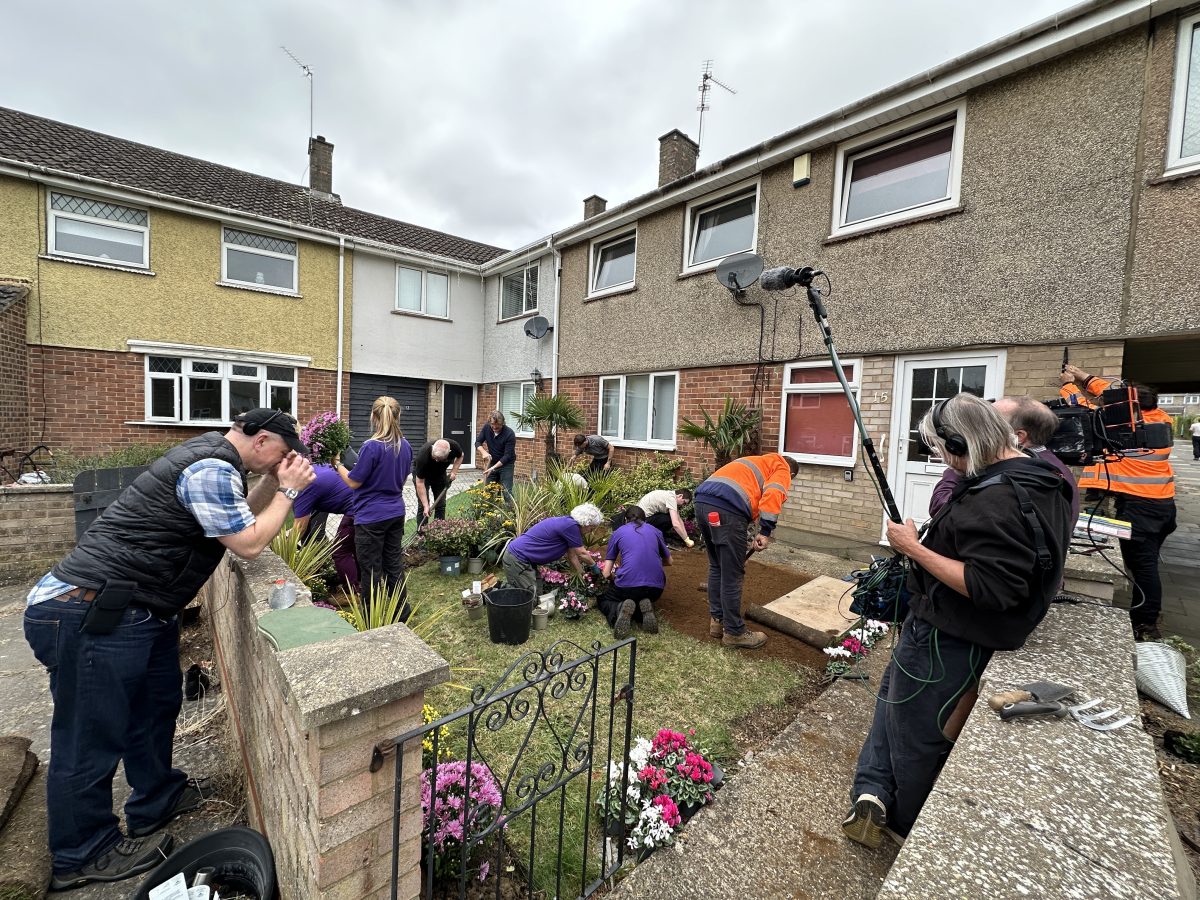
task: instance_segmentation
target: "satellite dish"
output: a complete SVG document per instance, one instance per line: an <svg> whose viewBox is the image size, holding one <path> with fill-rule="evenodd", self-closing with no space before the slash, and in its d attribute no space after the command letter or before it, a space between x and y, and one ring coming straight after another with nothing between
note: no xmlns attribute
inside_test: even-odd
<svg viewBox="0 0 1200 900"><path fill-rule="evenodd" d="M721 285L732 291L741 291L752 285L757 281L764 269L763 259L754 253L740 253L725 258L716 269L716 276Z"/></svg>
<svg viewBox="0 0 1200 900"><path fill-rule="evenodd" d="M538 315L527 320L524 326L524 331L527 336L536 340L545 336L551 328L546 317Z"/></svg>

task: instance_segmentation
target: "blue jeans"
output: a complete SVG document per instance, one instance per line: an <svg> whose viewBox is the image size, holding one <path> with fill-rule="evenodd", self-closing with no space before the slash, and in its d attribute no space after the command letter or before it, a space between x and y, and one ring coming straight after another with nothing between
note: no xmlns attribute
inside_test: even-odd
<svg viewBox="0 0 1200 900"><path fill-rule="evenodd" d="M881 682L873 722L859 757L853 783L852 802L863 792L877 796L887 808L887 824L903 837L909 833L954 743L942 733L959 697L976 684L993 651L953 637L910 615L905 623Z"/></svg>
<svg viewBox="0 0 1200 900"><path fill-rule="evenodd" d="M187 776L171 766L173 740L182 700L178 619L164 620L142 607L127 608L120 625L109 635L92 635L80 630L88 602L55 599L27 607L24 618L25 635L38 661L48 669L54 703L47 787L49 838L55 872L75 871L123 839L113 809L112 782L118 764L122 759L132 792L124 808L130 829L150 826L166 816L184 789Z"/></svg>

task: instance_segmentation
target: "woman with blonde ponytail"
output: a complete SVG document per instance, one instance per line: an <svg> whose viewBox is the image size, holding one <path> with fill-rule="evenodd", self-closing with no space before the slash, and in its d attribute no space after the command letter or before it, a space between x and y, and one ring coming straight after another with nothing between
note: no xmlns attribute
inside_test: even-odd
<svg viewBox="0 0 1200 900"><path fill-rule="evenodd" d="M352 469L348 470L338 459L335 464L339 475L354 492L351 511L354 518L356 552L362 589L369 601L373 590L394 590L403 580L403 537L405 517L403 486L411 471L412 449L402 432L399 419L400 407L396 399L383 395L374 401L371 412L372 436L363 443ZM410 610L406 601L400 620L407 620Z"/></svg>

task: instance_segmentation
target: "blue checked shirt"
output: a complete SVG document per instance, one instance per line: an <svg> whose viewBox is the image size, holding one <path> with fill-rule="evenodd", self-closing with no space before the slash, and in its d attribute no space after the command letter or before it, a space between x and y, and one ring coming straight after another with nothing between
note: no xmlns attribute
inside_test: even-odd
<svg viewBox="0 0 1200 900"><path fill-rule="evenodd" d="M195 517L206 537L218 537L238 533L254 523L255 517L248 506L243 489L241 477L232 465L222 460L211 458L195 462L180 474L176 487L176 497ZM76 587L54 577L52 573L47 573L32 589L27 598L27 607L58 596Z"/></svg>

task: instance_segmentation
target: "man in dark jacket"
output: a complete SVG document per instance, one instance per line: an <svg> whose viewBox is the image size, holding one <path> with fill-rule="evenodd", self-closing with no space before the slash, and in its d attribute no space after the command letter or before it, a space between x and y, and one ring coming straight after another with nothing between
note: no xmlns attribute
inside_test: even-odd
<svg viewBox="0 0 1200 900"><path fill-rule="evenodd" d="M846 836L869 847L877 847L887 827L902 837L908 834L956 737L948 723L958 703L973 691L994 650L1019 649L1045 614L1061 581L1071 529L1069 486L1051 465L1018 452L1009 424L989 404L965 392L938 404L920 424L921 435L963 477L948 504L931 520L922 538L911 521L887 524L891 547L910 558L910 612L881 683L873 724L859 756L852 794L853 809L842 825Z"/></svg>
<svg viewBox="0 0 1200 900"><path fill-rule="evenodd" d="M209 578L228 549L245 558L257 557L283 525L296 497L314 478L292 417L272 409L256 409L240 415L226 435L213 431L172 448L129 486L80 539L75 549L36 584L28 596L24 629L35 657L48 669L54 706L47 790L53 890L64 890L95 881L118 881L150 869L166 857L174 841L169 834L154 835L171 820L204 802L199 787L171 764L176 720L182 704L178 614ZM123 835L113 812L112 777L122 760L132 792L125 806L129 838ZM247 497L246 471L265 476Z"/></svg>
<svg viewBox="0 0 1200 900"><path fill-rule="evenodd" d="M489 416L477 439L477 449L489 462L483 473L485 483L495 482L501 484L507 496L511 496L516 452L515 442L516 438L512 429L506 425L503 413L495 409Z"/></svg>

